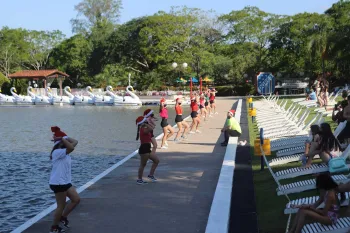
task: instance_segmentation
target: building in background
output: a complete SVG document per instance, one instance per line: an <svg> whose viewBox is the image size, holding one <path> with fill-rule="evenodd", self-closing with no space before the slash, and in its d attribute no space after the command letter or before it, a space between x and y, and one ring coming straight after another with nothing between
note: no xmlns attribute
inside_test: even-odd
<svg viewBox="0 0 350 233"><path fill-rule="evenodd" d="M279 93L281 95L299 94L303 94L307 91L309 83L309 78L277 78L276 82L275 91Z"/></svg>

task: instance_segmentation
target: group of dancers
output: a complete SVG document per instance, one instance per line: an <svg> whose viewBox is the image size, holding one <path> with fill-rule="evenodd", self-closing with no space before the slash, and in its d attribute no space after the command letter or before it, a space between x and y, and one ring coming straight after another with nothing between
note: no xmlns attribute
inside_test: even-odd
<svg viewBox="0 0 350 233"><path fill-rule="evenodd" d="M182 99L178 98L176 99L175 110L176 113L175 120L178 130L174 139L174 143L178 143L182 140L186 140L188 134L202 133L198 129L201 122L200 116L205 120L215 114L219 114L216 112L215 97L216 89L209 89L203 93L194 93L191 97L191 112L192 124L190 125L184 120L183 116ZM156 154L156 151L158 147L157 142L154 136L153 131L156 126L157 117L156 118L153 110L147 109L143 116L139 116L136 120L137 130L137 135L136 140L140 140L139 152L141 159L138 175L137 184L143 185L148 183L143 180L143 172L148 160L153 162L150 173L147 177L151 182L156 182L157 180L154 175L154 173L159 163L159 159ZM168 149L168 140L175 134L175 130L168 122L168 111L165 97L160 100L159 115L161 119L160 125L163 130L163 136L161 142L160 149ZM200 110L200 115L197 114Z"/></svg>
<svg viewBox="0 0 350 233"><path fill-rule="evenodd" d="M50 158L52 162L52 169L49 182L50 188L54 193L56 199L57 207L54 213L54 219L49 233L60 233L69 228L69 222L67 218L70 213L80 203L80 197L72 183L71 178L71 155L79 141L69 137L58 127L55 126L50 128L53 133L53 139L54 145L50 154ZM156 153L158 145L153 133L156 126L157 119L153 110L147 109L144 114L136 119L137 131L137 135L136 140L140 140L139 155L140 153L140 166L138 170L138 175L137 184L148 184L143 179L144 169L149 159L153 162L148 176L146 177L152 182L156 182L157 180L154 174L159 163L159 159ZM180 98L176 99L175 109L176 113L175 122L179 130L176 135L174 141L179 143L180 139L185 140L188 134L202 133L198 129L201 121L200 117L206 119L214 114L219 114L216 112L215 99L215 89L211 89L199 94L195 93L191 98L191 112L192 122L191 127L183 118L182 100ZM163 129L163 136L160 149L168 149L168 139L174 135L174 128L168 122L168 113L166 101L163 97L160 101L159 115L162 119L160 124ZM71 200L67 206L66 201L67 196Z"/></svg>

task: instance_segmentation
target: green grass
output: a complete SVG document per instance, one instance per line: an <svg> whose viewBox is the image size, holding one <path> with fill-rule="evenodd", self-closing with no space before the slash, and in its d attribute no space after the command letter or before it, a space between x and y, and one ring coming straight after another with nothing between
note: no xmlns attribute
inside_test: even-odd
<svg viewBox="0 0 350 233"><path fill-rule="evenodd" d="M259 138L259 132L256 123L252 123L251 117L247 116L248 120L251 150L252 160L253 176L258 217L259 228L261 233L277 233L284 232L287 224L288 215L284 215L284 208L288 201L285 196L278 196L276 191L277 185L273 179L269 171L266 167L263 171L260 170L261 166L261 158L258 156L254 156L254 140ZM293 200L299 198L317 195L316 189L315 190L294 194L287 195ZM301 162L297 162L273 167L273 171L276 172L280 170L301 166ZM280 183L284 184L307 179L312 179L312 175L308 176L304 176L293 179L281 180ZM313 118L317 113L313 110L316 108L310 108L311 112L306 121L307 122ZM331 118L326 118L326 122L329 123L334 130L337 123L332 122ZM267 157L268 160L275 158L275 153L272 153L272 156ZM293 103L290 99L287 104L286 109ZM317 160L313 163L318 163L322 161ZM299 117L303 114L300 112ZM279 100L280 103L283 100Z"/></svg>

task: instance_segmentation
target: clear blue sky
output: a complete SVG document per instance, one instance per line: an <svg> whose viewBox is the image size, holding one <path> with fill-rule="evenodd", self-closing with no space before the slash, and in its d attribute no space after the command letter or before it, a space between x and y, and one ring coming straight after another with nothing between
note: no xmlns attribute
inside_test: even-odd
<svg viewBox="0 0 350 233"><path fill-rule="evenodd" d="M290 15L303 12L315 12L322 13L332 5L337 0L123 0L123 8L122 12L121 23L125 22L133 18L153 14L160 10L168 11L171 6L181 6L185 5L189 7L195 7L207 10L213 9L220 14L229 12L233 10L238 10L248 5L252 6L256 6L265 11L273 13L284 14ZM14 28L20 27L33 30L51 30L58 29L68 36L71 36L71 26L69 21L77 15L73 7L82 0L1 0L0 27L7 26Z"/></svg>

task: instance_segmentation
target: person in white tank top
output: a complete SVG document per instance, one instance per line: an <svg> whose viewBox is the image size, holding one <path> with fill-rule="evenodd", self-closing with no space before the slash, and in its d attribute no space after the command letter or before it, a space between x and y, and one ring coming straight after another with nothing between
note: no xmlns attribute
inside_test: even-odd
<svg viewBox="0 0 350 233"><path fill-rule="evenodd" d="M51 152L50 156L52 163L52 169L50 177L49 184L51 189L55 194L56 201L57 203L57 207L54 213L54 218L53 223L50 230L50 233L56 233L65 232L65 229L69 228L69 222L67 217L71 212L80 202L80 198L76 190L71 183L71 158L70 154L73 152L75 147L79 142L75 139L66 136L62 137L54 137L55 144ZM68 198L72 201L66 206L66 197L70 197Z"/></svg>

